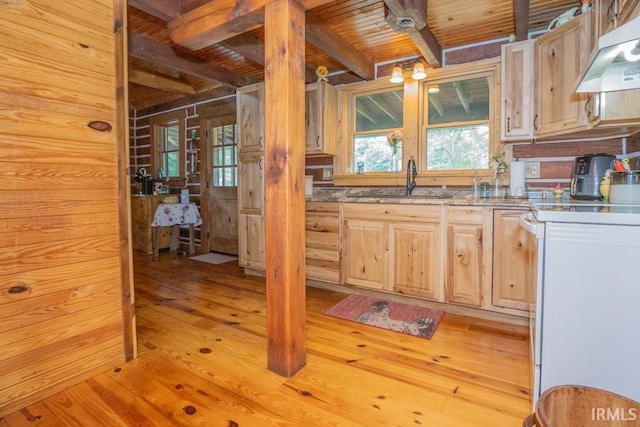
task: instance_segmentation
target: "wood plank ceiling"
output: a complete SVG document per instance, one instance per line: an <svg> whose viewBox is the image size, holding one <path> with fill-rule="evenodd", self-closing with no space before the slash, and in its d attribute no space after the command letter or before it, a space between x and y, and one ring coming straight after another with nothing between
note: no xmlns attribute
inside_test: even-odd
<svg viewBox="0 0 640 427"><path fill-rule="evenodd" d="M443 50L508 38L512 34L517 34L518 39L526 38L528 32L544 31L552 19L580 2L573 0L478 0L472 2L461 0L301 0L306 10L306 33L305 60L307 68L307 82L316 81L315 69L322 64L330 71L329 80L333 85L373 79L381 75L382 66L387 65L386 70L397 60L419 57L427 67L441 67ZM219 87L233 88L264 80L264 46L263 15L265 0L129 0L128 15L129 47L129 91L130 109L140 109ZM225 24L228 32L239 33L233 37L218 34ZM206 28L216 28L217 32L206 32ZM237 9L243 9L239 18Z"/></svg>

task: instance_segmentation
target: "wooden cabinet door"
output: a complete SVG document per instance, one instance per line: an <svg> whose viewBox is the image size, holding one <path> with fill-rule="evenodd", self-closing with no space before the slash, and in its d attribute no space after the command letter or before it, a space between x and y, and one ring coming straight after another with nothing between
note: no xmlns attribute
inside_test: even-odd
<svg viewBox="0 0 640 427"><path fill-rule="evenodd" d="M529 140L534 138L533 126L534 112L533 106L534 96L534 80L533 76L534 64L534 46L535 40L528 40L520 42L502 45L501 78L501 94L502 100L501 125L501 136L503 141L518 140Z"/></svg>
<svg viewBox="0 0 640 427"><path fill-rule="evenodd" d="M264 232L264 217L259 214L240 214L238 220L238 236L239 234L238 250L239 266L260 269L265 269L265 255Z"/></svg>
<svg viewBox="0 0 640 427"><path fill-rule="evenodd" d="M239 169L238 182L238 205L240 213L262 213L264 205L264 157L259 153L240 153L239 157L240 161L238 168Z"/></svg>
<svg viewBox="0 0 640 427"><path fill-rule="evenodd" d="M320 81L306 86L305 101L306 108L305 121L305 155L337 155L337 126L338 122L337 109L337 90L327 82Z"/></svg>
<svg viewBox="0 0 640 427"><path fill-rule="evenodd" d="M450 224L447 228L447 271L445 283L446 302L478 307L481 305L482 277L482 226Z"/></svg>
<svg viewBox="0 0 640 427"><path fill-rule="evenodd" d="M344 283L373 289L388 290L387 281L388 247L387 249L388 235L387 227L384 222L352 219L344 220L344 237L345 243L343 257Z"/></svg>
<svg viewBox="0 0 640 427"><path fill-rule="evenodd" d="M441 287L441 258L440 253L441 241L439 224L390 223L389 228L390 247L389 254L390 265L389 273L392 290L399 293L427 298L440 301L442 296Z"/></svg>
<svg viewBox="0 0 640 427"><path fill-rule="evenodd" d="M538 38L535 43L536 91L536 107L535 132L538 137L557 135L565 133L588 128L590 119L586 104L590 94L575 92L578 77L586 65L587 59L593 45L593 38L591 32L591 11L574 18L561 26Z"/></svg>
<svg viewBox="0 0 640 427"><path fill-rule="evenodd" d="M236 98L236 102L238 138L239 151L264 151L264 83L258 83L237 89Z"/></svg>
<svg viewBox="0 0 640 427"><path fill-rule="evenodd" d="M522 315L528 315L529 299L527 287L527 281L533 274L532 270L536 267L532 264L535 258L531 252L535 249L533 238L520 224L519 217L525 211L515 210L494 210L494 245L493 268L492 302L493 306L522 311Z"/></svg>

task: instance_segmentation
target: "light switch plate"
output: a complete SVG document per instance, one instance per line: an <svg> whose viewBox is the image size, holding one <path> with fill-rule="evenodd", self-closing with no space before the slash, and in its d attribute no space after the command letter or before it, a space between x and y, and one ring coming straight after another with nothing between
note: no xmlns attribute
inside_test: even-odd
<svg viewBox="0 0 640 427"><path fill-rule="evenodd" d="M322 177L323 180L330 180L332 176L332 169L330 168L323 168L323 172Z"/></svg>
<svg viewBox="0 0 640 427"><path fill-rule="evenodd" d="M540 162L526 162L525 165L525 178L540 178Z"/></svg>

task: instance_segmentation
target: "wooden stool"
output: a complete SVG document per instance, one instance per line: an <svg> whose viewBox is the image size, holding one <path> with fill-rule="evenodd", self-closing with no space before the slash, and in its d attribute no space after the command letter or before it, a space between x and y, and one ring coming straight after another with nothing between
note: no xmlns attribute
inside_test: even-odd
<svg viewBox="0 0 640 427"><path fill-rule="evenodd" d="M640 427L640 404L628 398L600 389L590 387L569 385L553 387L545 391L537 402L534 417L536 427Z"/></svg>

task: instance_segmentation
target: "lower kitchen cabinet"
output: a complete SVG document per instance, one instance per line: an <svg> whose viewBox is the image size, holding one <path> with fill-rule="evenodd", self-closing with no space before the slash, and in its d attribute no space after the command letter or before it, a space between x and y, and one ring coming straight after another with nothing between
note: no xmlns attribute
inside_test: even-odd
<svg viewBox="0 0 640 427"><path fill-rule="evenodd" d="M344 219L344 237L343 280L344 284L353 285L371 289L388 290L387 276L388 266L387 226L384 222L358 219Z"/></svg>
<svg viewBox="0 0 640 427"><path fill-rule="evenodd" d="M439 254L441 249L440 226L441 206L369 204L355 203L343 205L343 284L372 289L390 291L437 300L441 300L441 263Z"/></svg>
<svg viewBox="0 0 640 427"><path fill-rule="evenodd" d="M155 212L158 206L167 195L146 195L144 196L133 196L131 205L132 209L132 246L133 250L138 250L148 254L153 254L153 229L151 226ZM171 227L161 227L160 233L159 248L163 249L170 247L171 231Z"/></svg>
<svg viewBox="0 0 640 427"><path fill-rule="evenodd" d="M501 209L495 209L494 214L493 281L492 292L492 308L511 314L527 316L529 307L527 284L527 278L531 276L531 270L535 268L533 264L533 252L535 245L532 235L528 233L520 224L519 217L525 210Z"/></svg>
<svg viewBox="0 0 640 427"><path fill-rule="evenodd" d="M305 222L306 262L306 278L336 284L340 284L340 258L341 250L340 215L340 203L307 202L305 210L306 215Z"/></svg>
<svg viewBox="0 0 640 427"><path fill-rule="evenodd" d="M445 280L445 302L477 307L482 306L482 291L485 284L483 273L484 248L483 241L483 207L466 207L448 206L447 211L446 271Z"/></svg>
<svg viewBox="0 0 640 427"><path fill-rule="evenodd" d="M392 290L398 293L417 296L440 301L442 297L440 284L441 280L440 233L440 224L390 223L389 227L390 253L390 277Z"/></svg>

